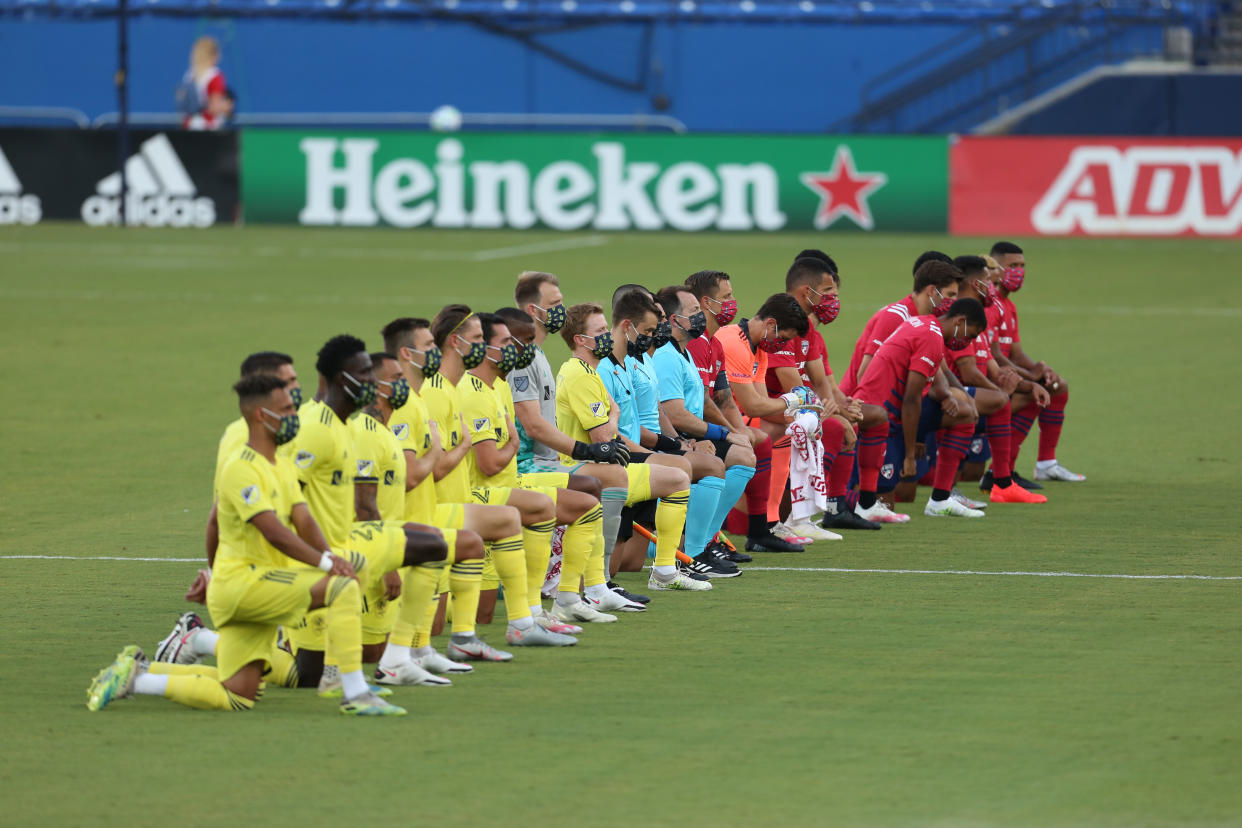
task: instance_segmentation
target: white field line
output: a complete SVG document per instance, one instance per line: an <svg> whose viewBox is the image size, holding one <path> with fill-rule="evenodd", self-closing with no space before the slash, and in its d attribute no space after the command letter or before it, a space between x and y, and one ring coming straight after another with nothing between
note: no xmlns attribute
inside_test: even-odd
<svg viewBox="0 0 1242 828"><path fill-rule="evenodd" d="M1193 574L1128 574L1086 573L1055 571L1007 571L939 570L817 567L776 567L759 566L745 568L747 572L797 572L820 573L963 576L1018 577L1057 577L1138 580L1190 580L1213 581L1242 581L1242 576L1217 576ZM172 558L150 557L32 555L0 555L0 560L51 560L186 563L205 563L204 558Z"/></svg>
<svg viewBox="0 0 1242 828"><path fill-rule="evenodd" d="M511 258L528 254L554 252L589 247L598 247L607 243L607 238L602 235L589 235L577 237L482 250L474 252L472 257L474 261L488 261L504 258Z"/></svg>
<svg viewBox="0 0 1242 828"><path fill-rule="evenodd" d="M1063 314L1078 314L1108 316L1178 316L1235 318L1242 317L1242 308L1234 307L1141 307L1108 305L1096 306L1031 305L1019 307L1020 312Z"/></svg>

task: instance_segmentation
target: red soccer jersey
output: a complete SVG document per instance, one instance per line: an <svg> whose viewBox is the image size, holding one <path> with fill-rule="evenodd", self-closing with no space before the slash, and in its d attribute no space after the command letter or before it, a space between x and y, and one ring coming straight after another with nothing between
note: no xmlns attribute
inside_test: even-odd
<svg viewBox="0 0 1242 828"><path fill-rule="evenodd" d="M919 314L912 298L908 296L901 300L879 309L869 320L855 346L847 373L840 383L841 392L855 397L858 386L857 377L858 371L865 356L874 356L887 337L904 321Z"/></svg>
<svg viewBox="0 0 1242 828"><path fill-rule="evenodd" d="M728 383L724 371L724 351L719 341L705 333L693 341L687 343L686 347L705 387L705 392L709 400L718 388L727 387Z"/></svg>
<svg viewBox="0 0 1242 828"><path fill-rule="evenodd" d="M899 419L909 372L914 371L930 379L945 356L943 334L936 319L931 316L915 316L905 321L886 340L875 355L865 374L856 396L864 402L885 407L893 419Z"/></svg>
<svg viewBox="0 0 1242 828"><path fill-rule="evenodd" d="M811 324L806 337L795 337L787 341L786 347L777 353L769 354L766 376L766 385L769 396L773 398L781 396L787 390L782 387L774 369L781 367L792 367L798 370L801 384L810 386L810 379L805 369L806 363L815 360L822 360L827 368L826 349L822 335Z"/></svg>
<svg viewBox="0 0 1242 828"><path fill-rule="evenodd" d="M957 363L960 358L969 356L974 358L976 366L983 375L987 377L987 362L991 357L990 347L985 335L981 334L969 343L965 349L947 352L946 360L950 368L957 377L964 382Z"/></svg>
<svg viewBox="0 0 1242 828"><path fill-rule="evenodd" d="M1013 344L1020 340L1018 329L1018 320L1016 308L1010 299L998 297L991 307L987 309L989 341L999 344L999 348L1002 355L1008 359L1011 355Z"/></svg>

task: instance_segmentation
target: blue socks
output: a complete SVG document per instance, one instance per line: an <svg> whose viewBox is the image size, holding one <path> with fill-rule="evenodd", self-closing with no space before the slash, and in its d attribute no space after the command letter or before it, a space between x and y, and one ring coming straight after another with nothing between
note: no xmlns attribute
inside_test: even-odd
<svg viewBox="0 0 1242 828"><path fill-rule="evenodd" d="M718 527L712 525L712 519L717 511L722 492L725 486L725 481L718 477L708 476L691 485L685 528L685 554L694 557L702 553Z"/></svg>
<svg viewBox="0 0 1242 828"><path fill-rule="evenodd" d="M754 467L738 465L727 468L724 480L724 485L711 525L712 536L721 529L730 510L737 502L756 472Z"/></svg>

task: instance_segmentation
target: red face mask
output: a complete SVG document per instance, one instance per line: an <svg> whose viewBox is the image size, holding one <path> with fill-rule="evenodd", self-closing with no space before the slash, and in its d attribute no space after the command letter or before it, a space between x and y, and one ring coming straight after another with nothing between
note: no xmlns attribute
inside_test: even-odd
<svg viewBox="0 0 1242 828"><path fill-rule="evenodd" d="M973 284L976 294L982 292L982 296L979 300L984 308L992 307L998 296L994 283L980 279L975 279Z"/></svg>
<svg viewBox="0 0 1242 828"><path fill-rule="evenodd" d="M940 297L939 303L931 309L931 314L935 317L941 317L947 312L955 300L945 296L938 288L934 288Z"/></svg>
<svg viewBox="0 0 1242 828"><path fill-rule="evenodd" d="M758 345L759 349L770 354L778 353L786 348L788 340L781 338L768 339L765 331L765 336L759 340Z"/></svg>
<svg viewBox="0 0 1242 828"><path fill-rule="evenodd" d="M732 322L736 315L738 307L737 301L734 299L720 301L721 308L720 311L714 314L715 318L719 325L724 326Z"/></svg>
<svg viewBox="0 0 1242 828"><path fill-rule="evenodd" d="M966 349L972 340L966 336L957 336L957 328L956 324L952 335L945 339L946 348L951 351L960 351Z"/></svg>
<svg viewBox="0 0 1242 828"><path fill-rule="evenodd" d="M1015 266L1006 269L1005 274L1001 282L1002 286L1009 292L1017 292L1021 288L1024 281L1025 271L1023 266Z"/></svg>
<svg viewBox="0 0 1242 828"><path fill-rule="evenodd" d="M810 291L820 298L817 304L812 307L811 311L821 324L828 324L835 320L840 311L840 303L838 297L832 295L822 294L812 288Z"/></svg>

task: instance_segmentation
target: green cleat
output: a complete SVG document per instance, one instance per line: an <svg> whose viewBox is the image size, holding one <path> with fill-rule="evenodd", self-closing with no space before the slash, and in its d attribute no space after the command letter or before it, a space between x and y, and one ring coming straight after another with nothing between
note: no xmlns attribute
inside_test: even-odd
<svg viewBox="0 0 1242 828"><path fill-rule="evenodd" d="M404 716L408 712L403 708L389 703L373 693L369 693L355 699L341 702L339 709L342 715L357 716Z"/></svg>
<svg viewBox="0 0 1242 828"><path fill-rule="evenodd" d="M113 663L101 671L93 680L87 692L87 710L97 711L102 709L115 699L124 698L131 694L136 675L140 672L139 659L145 660L145 655L137 645L129 645L120 652Z"/></svg>

